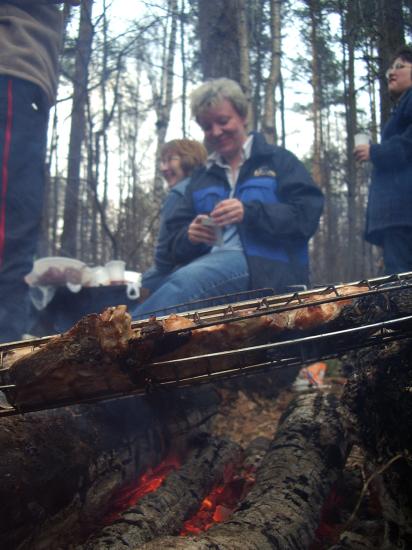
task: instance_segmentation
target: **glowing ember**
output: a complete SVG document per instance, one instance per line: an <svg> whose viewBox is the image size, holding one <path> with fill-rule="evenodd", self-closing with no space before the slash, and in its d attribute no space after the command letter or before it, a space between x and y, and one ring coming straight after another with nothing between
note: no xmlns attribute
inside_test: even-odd
<svg viewBox="0 0 412 550"><path fill-rule="evenodd" d="M150 468L135 482L124 488L121 492L111 504L111 510L104 520L104 524L110 524L117 519L120 513L126 509L136 504L141 498L150 493L155 491L159 488L170 473L180 467L180 460L176 457L169 457L154 468Z"/></svg>
<svg viewBox="0 0 412 550"><path fill-rule="evenodd" d="M315 541L310 545L310 550L320 550L328 548L337 543L342 532L343 523L341 522L340 513L344 505L344 500L343 495L339 493L337 485L335 485L326 499L322 509L320 522L315 534Z"/></svg>
<svg viewBox="0 0 412 550"><path fill-rule="evenodd" d="M186 521L180 534L182 537L191 534L198 534L209 529L214 524L226 521L252 487L255 481L254 473L251 468L236 475L232 471L231 478L227 482L214 488L202 502L198 511L193 517Z"/></svg>

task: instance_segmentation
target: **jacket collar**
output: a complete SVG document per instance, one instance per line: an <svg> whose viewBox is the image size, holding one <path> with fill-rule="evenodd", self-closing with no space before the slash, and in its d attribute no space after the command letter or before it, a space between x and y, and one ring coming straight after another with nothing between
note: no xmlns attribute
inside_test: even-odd
<svg viewBox="0 0 412 550"><path fill-rule="evenodd" d="M228 165L220 154L216 152L213 152L208 156L206 166L208 170L214 164L225 169ZM250 158L253 144L254 136L250 133L242 147L242 151L243 155L242 160L242 164Z"/></svg>
<svg viewBox="0 0 412 550"><path fill-rule="evenodd" d="M271 144L268 144L265 138L262 133L256 132L252 132L253 138L252 150L251 157L260 156L258 157L264 156L264 157L273 155L274 149L277 147Z"/></svg>

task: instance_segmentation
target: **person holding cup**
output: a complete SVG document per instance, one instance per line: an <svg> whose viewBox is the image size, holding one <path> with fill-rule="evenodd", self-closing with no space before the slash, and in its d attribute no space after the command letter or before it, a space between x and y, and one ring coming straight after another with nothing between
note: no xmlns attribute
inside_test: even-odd
<svg viewBox="0 0 412 550"><path fill-rule="evenodd" d="M383 248L383 256L386 274L398 273L412 271L412 48L404 46L394 55L389 68L386 73L389 94L394 102L394 107L390 117L383 129L381 144L355 143L354 154L356 160L361 162L370 161L372 165L371 183L367 208L365 238L370 242Z"/></svg>
<svg viewBox="0 0 412 550"><path fill-rule="evenodd" d="M169 275L163 285L131 314L136 319L143 318L154 312L159 315L195 308L186 302L204 299L210 300L202 306L216 305L212 297L267 287L280 292L295 284L307 284L309 276L308 259L308 241L317 228L323 205L323 196L302 163L290 152L267 143L262 135L256 132L249 135L247 130L248 102L239 84L227 77L207 81L192 93L192 113L202 130L210 153L206 166L193 174L181 203L167 223L168 240L167 245L176 262L185 265ZM220 244L216 228L220 229L222 236Z"/></svg>
<svg viewBox="0 0 412 550"><path fill-rule="evenodd" d="M362 132L360 133L355 134L354 139L355 151L358 146L369 146L371 140L370 139L370 135L367 133ZM360 149L363 150L363 149L364 148ZM364 149L367 150L367 148Z"/></svg>

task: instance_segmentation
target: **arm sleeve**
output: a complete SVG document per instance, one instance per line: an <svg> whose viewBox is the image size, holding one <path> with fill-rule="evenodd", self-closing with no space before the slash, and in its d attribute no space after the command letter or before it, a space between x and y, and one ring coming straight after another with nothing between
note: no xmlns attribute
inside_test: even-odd
<svg viewBox="0 0 412 550"><path fill-rule="evenodd" d="M169 219L173 217L174 211L178 208L179 204L182 200L183 195L177 192L172 189L167 195L161 211L160 224L156 245L154 257L154 261L157 268L161 270L163 266L167 265L171 266L175 265L168 248L168 232L166 224Z"/></svg>
<svg viewBox="0 0 412 550"><path fill-rule="evenodd" d="M387 139L380 144L373 144L370 148L370 157L371 161L375 167L381 170L393 170L394 167L401 169L411 164L412 160L412 92L410 92L406 101L399 112L398 116L409 122L404 127L404 131Z"/></svg>
<svg viewBox="0 0 412 550"><path fill-rule="evenodd" d="M168 251L175 264L186 264L211 250L211 247L204 244L192 244L188 238L188 228L190 224L196 216L193 206L191 189L193 185L189 184L184 196L178 203L174 210L165 222L168 237L167 246Z"/></svg>
<svg viewBox="0 0 412 550"><path fill-rule="evenodd" d="M258 201L252 201L244 203L245 211L244 224L250 226L261 235L263 240L284 239L309 239L316 231L323 208L324 199L321 190L316 186L303 164L291 153L285 150L281 150L274 157L278 182L278 194L279 202L269 204Z"/></svg>

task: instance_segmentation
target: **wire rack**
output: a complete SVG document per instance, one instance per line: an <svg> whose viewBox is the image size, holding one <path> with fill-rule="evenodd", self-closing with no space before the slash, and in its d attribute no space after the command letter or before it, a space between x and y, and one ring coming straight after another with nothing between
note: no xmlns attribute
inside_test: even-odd
<svg viewBox="0 0 412 550"><path fill-rule="evenodd" d="M226 378L245 376L268 370L302 366L315 361L339 357L349 351L375 346L384 346L393 341L412 337L412 314L401 317L350 328L246 347L163 361L155 361L134 369L131 376L140 381L136 387L125 392L102 392L86 397L62 400L34 407L20 408L11 406L0 408L0 416L4 416L71 405L145 394L152 391L170 388L185 387ZM175 334L181 335L202 328L272 314L328 303L374 295L387 295L412 287L412 272L365 280L343 285L331 285L311 290L244 301L222 306L193 311L183 314L196 322L195 327L167 333L168 338ZM13 384L5 383L7 371L3 362L7 353L24 347L34 351L49 341L51 336L30 341L21 341L0 346L0 389L8 394L17 388ZM351 295L341 294L341 288L354 287ZM144 320L131 324L135 330L146 325ZM240 314L246 311L247 317Z"/></svg>

